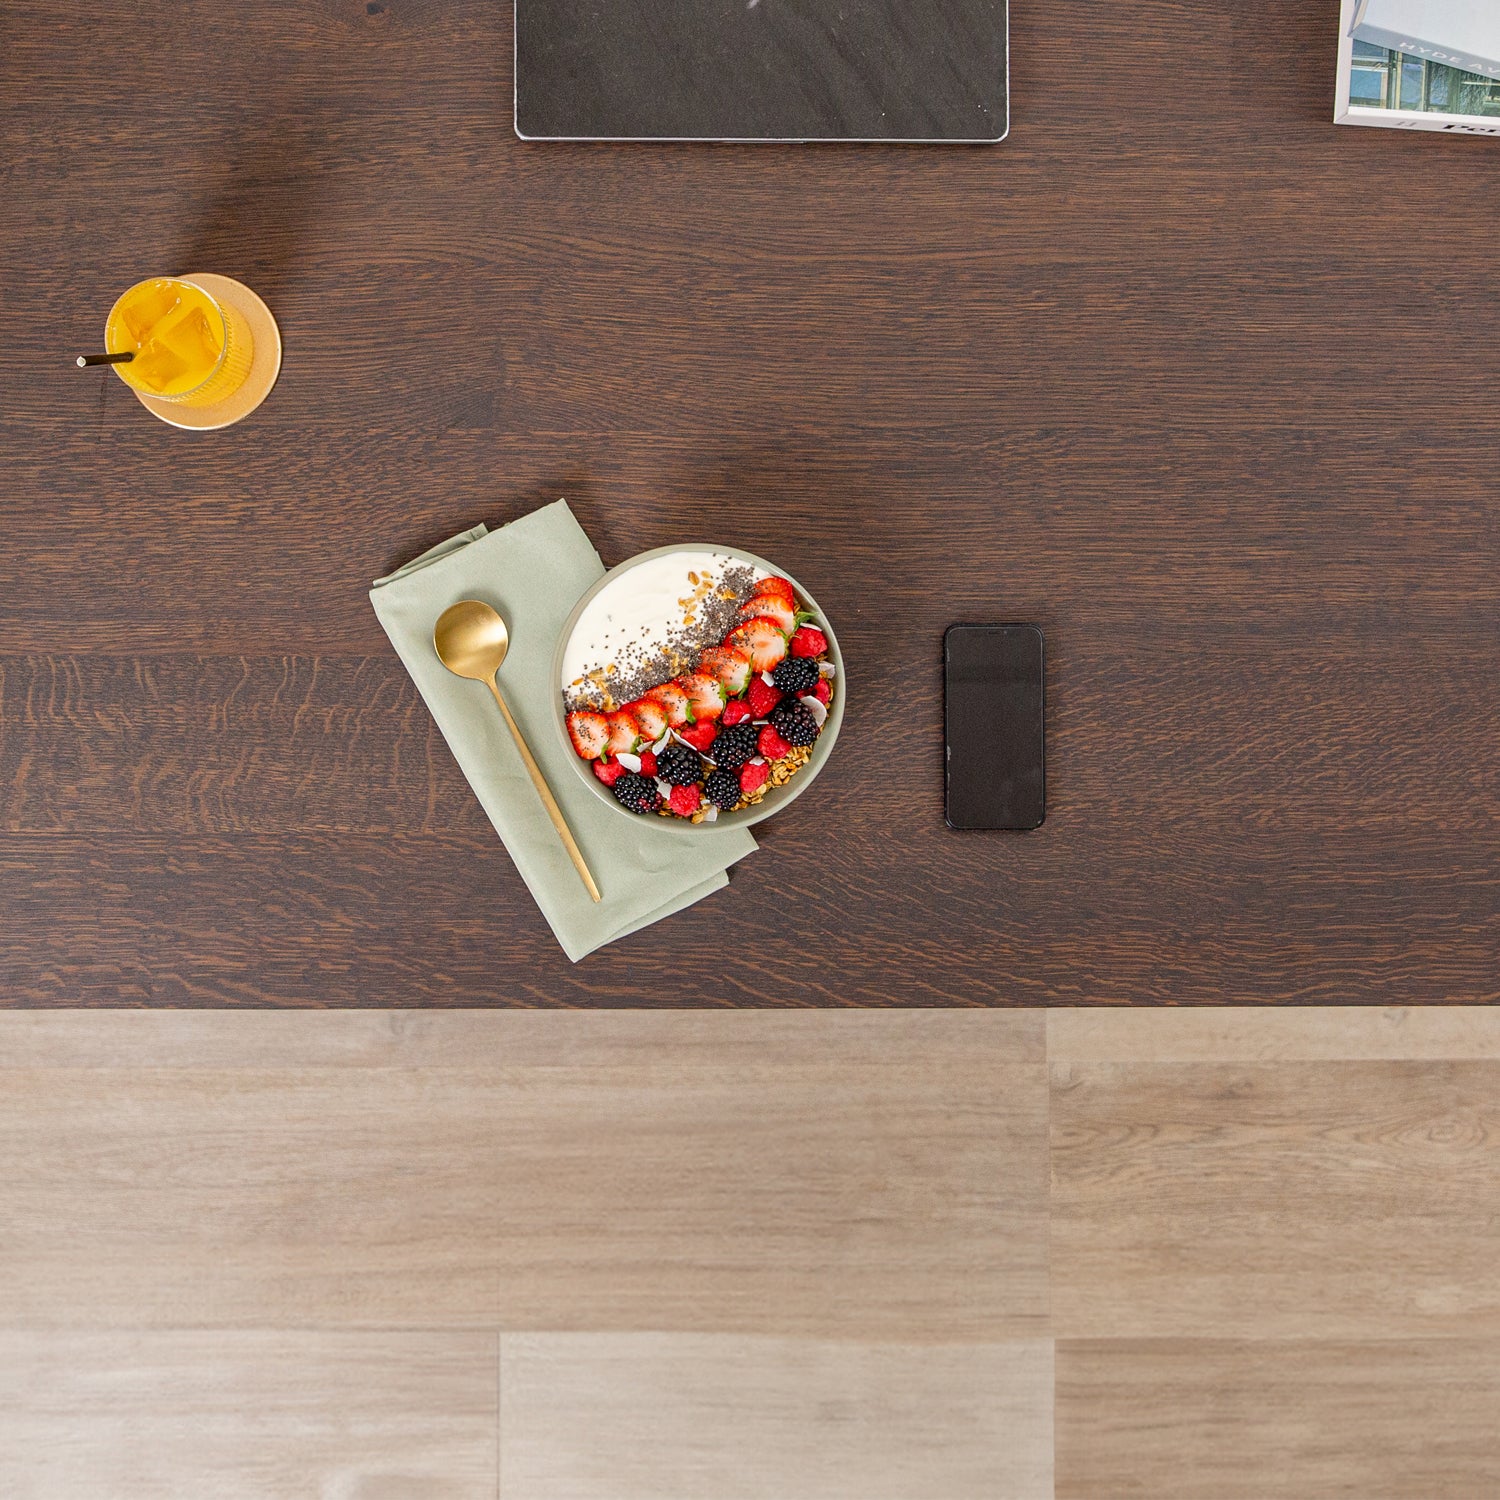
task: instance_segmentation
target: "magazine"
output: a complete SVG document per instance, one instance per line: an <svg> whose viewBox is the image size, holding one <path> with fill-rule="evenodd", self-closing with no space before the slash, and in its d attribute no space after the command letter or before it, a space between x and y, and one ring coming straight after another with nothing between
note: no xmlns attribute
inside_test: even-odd
<svg viewBox="0 0 1500 1500"><path fill-rule="evenodd" d="M1500 7L1491 0L1359 0L1351 29L1355 40L1421 57L1462 71L1500 78Z"/></svg>
<svg viewBox="0 0 1500 1500"><path fill-rule="evenodd" d="M1500 78L1449 66L1429 57L1389 48L1352 36L1353 27L1362 10L1361 0L1343 0L1335 114L1335 123L1411 129L1500 137Z"/></svg>

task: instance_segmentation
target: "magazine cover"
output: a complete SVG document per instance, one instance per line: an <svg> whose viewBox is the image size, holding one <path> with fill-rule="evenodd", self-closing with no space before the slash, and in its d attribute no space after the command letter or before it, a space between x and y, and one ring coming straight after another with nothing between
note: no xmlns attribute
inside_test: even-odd
<svg viewBox="0 0 1500 1500"><path fill-rule="evenodd" d="M1500 137L1500 78L1450 66L1433 58L1385 46L1354 36L1355 22L1373 0L1342 0L1334 123Z"/></svg>
<svg viewBox="0 0 1500 1500"><path fill-rule="evenodd" d="M1407 52L1462 71L1500 78L1500 5L1493 0L1358 0L1352 28L1356 41L1364 41L1387 49Z"/></svg>

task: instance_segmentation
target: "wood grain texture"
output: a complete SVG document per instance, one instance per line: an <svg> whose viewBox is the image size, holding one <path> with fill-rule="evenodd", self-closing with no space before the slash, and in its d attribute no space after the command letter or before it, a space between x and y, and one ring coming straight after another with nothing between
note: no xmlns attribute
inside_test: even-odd
<svg viewBox="0 0 1500 1500"><path fill-rule="evenodd" d="M1332 10L1294 0L1153 7L1145 21L1077 1L1013 8L1013 135L998 149L526 146L510 133L510 7L473 0L274 0L248 10L104 0L83 28L63 0L15 0L0 18L0 263L8 290L1 370L0 1003L23 1005L953 1005L1496 1000L1499 963L1500 526L1494 475L1500 311L1485 224L1500 206L1492 143L1330 126ZM765 848L714 901L572 968L562 958L390 653L364 597L370 579L474 520L502 521L565 493L606 559L701 535L781 559L831 610L851 669L847 731L818 791L766 828ZM140 275L196 265L244 277L280 318L287 358L275 396L239 429L189 436L149 420L112 374L71 369L117 291ZM939 637L955 619L1032 618L1049 633L1049 821L1029 838L951 836L941 822ZM1371 184L1415 181L1423 193L1382 195L1378 225L1349 255L1351 225L1372 223ZM78 110L106 90L131 96L129 112ZM775 933L773 961L724 934ZM888 729L895 703L908 729L893 773ZM1100 91L1128 56L1131 87Z"/></svg>
<svg viewBox="0 0 1500 1500"><path fill-rule="evenodd" d="M1194 1011L1055 1008L1046 1013L1048 1059L1055 1063L1216 1063L1489 1060L1500 1060L1500 1010L1488 1007L1397 1007L1382 1008L1304 1007L1268 1011L1227 1008Z"/></svg>
<svg viewBox="0 0 1500 1500"><path fill-rule="evenodd" d="M697 1335L528 1335L502 1338L501 1460L505 1500L758 1500L780 1494L806 1500L909 1500L918 1495L954 1500L1052 1500L1052 1344L1044 1339L956 1347L842 1343Z"/></svg>
<svg viewBox="0 0 1500 1500"><path fill-rule="evenodd" d="M1500 1272L1493 1249L1500 1194L1494 1147L1500 1128L1500 1060L1319 1062L1053 1063L1051 1102L1051 1281L1053 1326L1061 1337L1358 1337L1500 1334Z"/></svg>
<svg viewBox="0 0 1500 1500"><path fill-rule="evenodd" d="M74 1500L96 1496L119 1500L279 1500L495 1500L497 1481L497 1341L493 1334L305 1331L0 1334L0 1490L11 1500Z"/></svg>
<svg viewBox="0 0 1500 1500"><path fill-rule="evenodd" d="M255 1069L296 1072L332 1068L448 1068L541 1071L565 1059L568 1067L639 1080L759 1081L771 1087L811 1066L910 1073L937 1081L983 1057L1000 1069L1046 1061L1045 1017L1035 1010L890 1010L867 1012L744 1009L724 1011L598 1012L585 1017L562 1011L478 1012L342 1011L13 1011L0 1018L0 1068Z"/></svg>
<svg viewBox="0 0 1500 1500"><path fill-rule="evenodd" d="M495 1493L527 1500L843 1495L1045 1498L1053 1419L1058 1496L1203 1500L1491 1500L1500 1414L1500 1290L1494 1274L1496 1042L1482 1010L1256 1009L1204 1012L874 1011L373 1012L11 1012L0 1016L0 1493L25 1500L292 1495L408 1500Z"/></svg>
<svg viewBox="0 0 1500 1500"><path fill-rule="evenodd" d="M671 920L670 937L648 929L570 967L491 834L134 835L28 834L0 840L0 887L7 895L0 945L4 993L16 1003L164 1005L962 1006L1017 1002L1210 1003L1276 998L1305 1003L1482 1001L1500 994L1500 970L1489 964L1500 874L1445 832L1328 833L1309 868L1291 831L1166 834L1132 834L1126 847L1101 828L1062 843L972 846L961 886L913 882L923 836L910 826L883 824L858 807L858 764L880 776L877 748L843 745L819 790L844 821L833 841L813 822L778 818L759 836L763 855L737 869L730 888ZM1385 863L1376 879L1361 864L1378 847ZM1080 900L1080 881L1103 882L1098 896ZM470 818L457 785L451 804Z"/></svg>
<svg viewBox="0 0 1500 1500"><path fill-rule="evenodd" d="M1401 1500L1440 1496L1447 1500L1484 1500L1500 1491L1500 1455L1492 1436L1500 1425L1500 1340L1462 1339L1341 1342L1314 1340L1124 1340L1061 1342L1057 1345L1056 1500L1153 1500L1166 1494L1180 1500Z"/></svg>
<svg viewBox="0 0 1500 1500"><path fill-rule="evenodd" d="M435 725L398 659L348 656L239 657L189 652L151 655L45 655L0 657L0 826L12 833L178 834L427 833L489 833ZM1488 753L1500 739L1500 708L1456 714L1412 694L1407 677L1423 676L1441 697L1482 703L1494 663L1488 650L1473 650L1460 662L1415 647L1385 652L1373 662L1359 652L1311 653L1252 664L1221 660L1141 668L1126 686L1126 651L1116 645L1072 656L1068 702L1059 709L1050 744L1055 786L1049 815L1123 837L1130 824L1148 821L1155 836L1289 834L1303 819L1360 824L1370 836L1418 830L1468 836L1500 806L1500 769ZM863 805L856 793L839 812L851 840L869 839L891 823L889 804ZM1174 704L1219 727L1236 748L1227 755L1217 739L1183 740L1171 731ZM1127 743L1109 742L1112 712L1140 726ZM919 857L922 845L899 831L903 852ZM1420 783L1421 805L1407 805L1406 793ZM940 720L940 703L924 694L923 703Z"/></svg>
<svg viewBox="0 0 1500 1500"><path fill-rule="evenodd" d="M49 1060L0 1070L0 1327L446 1327L566 1330L688 1330L971 1342L1043 1332L1046 1318L1046 1069L1039 1056L1040 1027L959 1028L951 1042L934 1026L880 1024L882 1017L680 1016L643 1029L589 1017L492 1017L487 1040L472 1023L404 1046L390 1018L351 1017L343 1039L313 1036L301 1058L295 1030L246 1045L250 1056L226 1065L222 1054L246 1028L222 1026L216 1046L150 1067L128 1048L117 1067L79 1066L98 1042L68 1060L57 1037ZM449 1053L467 1035L467 1059Z"/></svg>

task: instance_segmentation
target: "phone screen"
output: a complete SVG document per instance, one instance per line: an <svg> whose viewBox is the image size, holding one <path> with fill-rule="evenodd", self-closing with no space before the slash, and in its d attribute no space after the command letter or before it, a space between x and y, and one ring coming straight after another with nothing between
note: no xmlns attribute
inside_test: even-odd
<svg viewBox="0 0 1500 1500"><path fill-rule="evenodd" d="M950 627L945 636L946 819L950 827L961 830L1030 830L1042 824L1044 816L1044 639L1039 627L1026 624Z"/></svg>

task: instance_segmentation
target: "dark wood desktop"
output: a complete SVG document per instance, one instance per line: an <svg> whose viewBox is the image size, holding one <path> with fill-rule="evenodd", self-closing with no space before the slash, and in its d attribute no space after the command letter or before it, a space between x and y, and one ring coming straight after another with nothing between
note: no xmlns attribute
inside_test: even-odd
<svg viewBox="0 0 1500 1500"><path fill-rule="evenodd" d="M0 1000L17 1005L971 1005L1489 1001L1500 995L1500 300L1500 147L1492 141L1332 126L1336 7L1295 0L1149 8L1019 2L1012 10L1011 138L996 148L525 145L512 134L510 9L487 0L279 0L256 6L19 0L0 19L0 189L4 291L0 427ZM572 967L522 886L368 607L369 580L474 521L502 522L565 495L608 563L671 541L720 540L780 559L829 609L849 662L847 723L820 784L765 827L725 891ZM109 370L75 371L118 291L145 275L203 269L240 277L267 298L286 341L280 385L250 420L221 434L180 433L149 416ZM947 624L1033 620L1048 634L1048 817L1032 835L955 835L943 827L940 646Z"/></svg>

